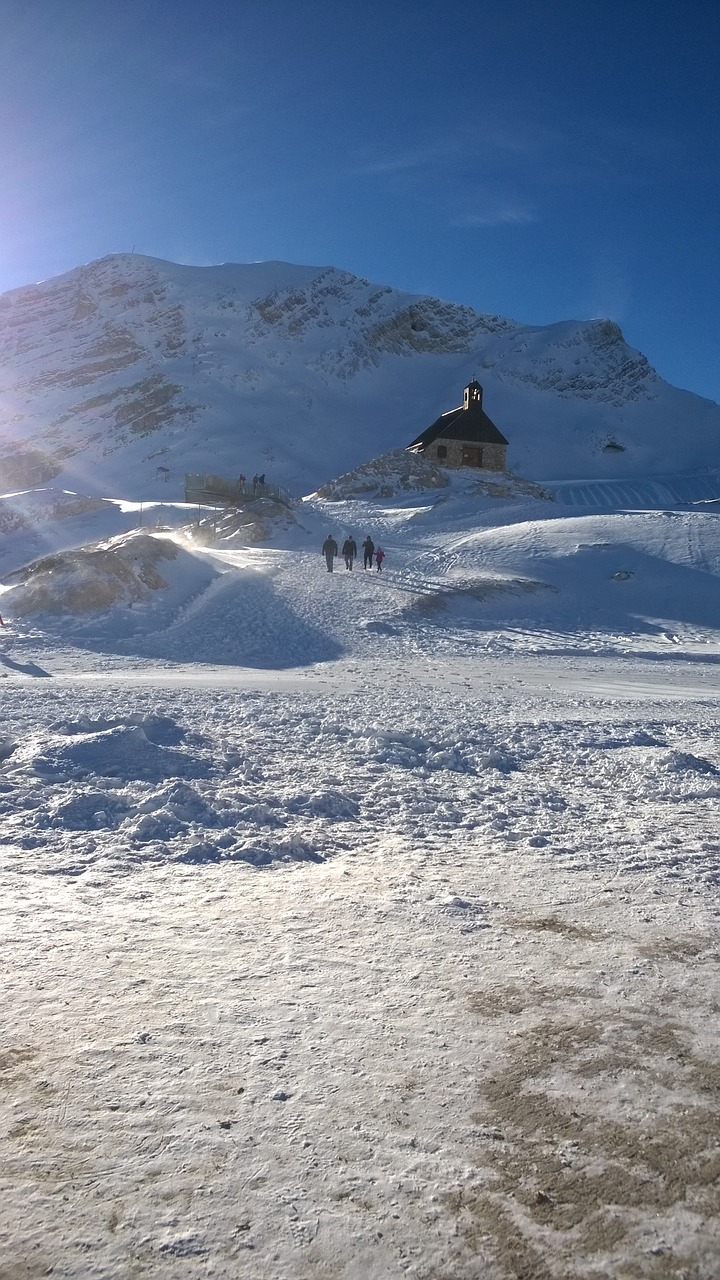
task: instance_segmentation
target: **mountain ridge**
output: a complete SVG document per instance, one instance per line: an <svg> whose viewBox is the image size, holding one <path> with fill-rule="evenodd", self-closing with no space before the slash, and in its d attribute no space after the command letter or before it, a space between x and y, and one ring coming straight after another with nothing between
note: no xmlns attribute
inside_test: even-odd
<svg viewBox="0 0 720 1280"><path fill-rule="evenodd" d="M94 491L141 497L155 492L159 473L178 491L186 471L259 472L301 493L390 449L402 447L440 413L460 402L462 388L474 373L484 385L487 410L509 440L508 465L530 480L617 479L711 467L720 437L720 406L663 382L644 356L627 345L618 326L610 320L566 321L535 327L425 295L409 294L335 268L272 262L194 267L134 254L112 254L47 281L0 294L0 488L53 481Z"/></svg>

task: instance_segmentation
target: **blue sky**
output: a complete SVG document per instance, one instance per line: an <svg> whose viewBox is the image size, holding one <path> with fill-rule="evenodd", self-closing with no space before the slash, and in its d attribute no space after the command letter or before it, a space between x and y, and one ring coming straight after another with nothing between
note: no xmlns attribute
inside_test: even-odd
<svg viewBox="0 0 720 1280"><path fill-rule="evenodd" d="M132 251L197 264L274 258L336 267L413 292L426 292L530 323L608 315L669 381L720 401L718 349L720 136L719 7L713 0L517 0L334 0L0 0L0 290L46 278L113 251Z"/></svg>

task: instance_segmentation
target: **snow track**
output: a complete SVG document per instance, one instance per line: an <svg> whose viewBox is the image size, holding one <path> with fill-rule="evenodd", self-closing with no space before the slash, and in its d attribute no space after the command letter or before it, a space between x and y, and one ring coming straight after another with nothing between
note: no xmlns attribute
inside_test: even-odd
<svg viewBox="0 0 720 1280"><path fill-rule="evenodd" d="M619 479L601 479L582 481L545 481L544 486L558 503L582 508L609 509L632 507L638 509L650 509L720 500L720 472L716 469L685 475L679 474L649 478Z"/></svg>

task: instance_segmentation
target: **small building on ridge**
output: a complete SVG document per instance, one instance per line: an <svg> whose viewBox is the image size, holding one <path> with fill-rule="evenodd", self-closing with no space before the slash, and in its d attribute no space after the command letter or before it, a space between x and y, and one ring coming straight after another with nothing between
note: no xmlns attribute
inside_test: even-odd
<svg viewBox="0 0 720 1280"><path fill-rule="evenodd" d="M441 465L453 468L468 467L501 472L506 469L507 440L484 411L482 406L483 388L474 378L464 390L464 400L462 405L443 414L407 447L408 451L424 456Z"/></svg>

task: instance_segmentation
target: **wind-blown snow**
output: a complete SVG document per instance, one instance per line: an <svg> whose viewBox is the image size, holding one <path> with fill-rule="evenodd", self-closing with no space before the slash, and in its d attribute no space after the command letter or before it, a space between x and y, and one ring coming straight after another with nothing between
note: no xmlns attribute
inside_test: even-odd
<svg viewBox="0 0 720 1280"><path fill-rule="evenodd" d="M0 604L0 867L4 972L0 1074L4 1156L0 1184L0 1244L8 1276L204 1277L477 1279L715 1276L717 1260L717 956L720 771L720 535L714 508L576 513L524 483L488 475L448 475L428 489L390 459L305 500L261 542L240 546L222 519L209 546L182 506L151 510L47 490L6 496ZM319 548L328 533L383 544L384 568L327 571Z"/></svg>

